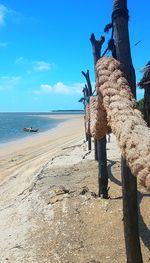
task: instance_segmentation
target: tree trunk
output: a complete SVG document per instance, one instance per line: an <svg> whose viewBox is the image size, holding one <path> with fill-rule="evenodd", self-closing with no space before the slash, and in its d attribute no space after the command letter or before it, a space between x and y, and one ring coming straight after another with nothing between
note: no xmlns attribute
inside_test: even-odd
<svg viewBox="0 0 150 263"><path fill-rule="evenodd" d="M123 200L123 204L124 226L125 242L126 246L127 260L128 263L143 263L142 257L139 238L138 217L137 193L137 182L136 178L132 175L130 170L125 161L122 157L122 178ZM117 59L122 63L123 69L130 86L135 97L136 97L136 89L135 72L133 66L131 57L129 37L128 26L128 19L127 0L114 0L114 3L112 17L114 37L115 42Z"/></svg>

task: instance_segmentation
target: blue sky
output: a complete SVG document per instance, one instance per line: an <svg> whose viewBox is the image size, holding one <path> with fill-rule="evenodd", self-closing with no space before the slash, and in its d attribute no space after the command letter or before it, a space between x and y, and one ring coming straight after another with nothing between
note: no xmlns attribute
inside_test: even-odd
<svg viewBox="0 0 150 263"><path fill-rule="evenodd" d="M91 46L89 39L92 31L98 39L103 33L103 29L106 24L110 22L112 7L112 0L102 1L98 0L43 0L5 0L0 2L0 100L0 111L48 111L58 109L82 109L82 104L77 102L82 95L81 91L85 81L80 71L89 69L92 83L94 83L94 77L93 60ZM150 4L150 0L145 0L143 6L141 1L128 0L128 6L130 14L129 29L130 27L130 39L132 50L132 56L138 82L142 75L140 71L150 58L150 38L149 34L150 22L149 16ZM139 100L143 95L143 91L138 89L137 94ZM137 47L133 45L141 40Z"/></svg>

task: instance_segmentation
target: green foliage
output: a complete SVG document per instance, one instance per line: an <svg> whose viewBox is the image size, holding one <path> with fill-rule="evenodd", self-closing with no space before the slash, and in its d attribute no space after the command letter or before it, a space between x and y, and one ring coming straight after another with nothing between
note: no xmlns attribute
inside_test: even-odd
<svg viewBox="0 0 150 263"><path fill-rule="evenodd" d="M144 99L140 99L142 100L137 101L137 107L143 114L144 108Z"/></svg>

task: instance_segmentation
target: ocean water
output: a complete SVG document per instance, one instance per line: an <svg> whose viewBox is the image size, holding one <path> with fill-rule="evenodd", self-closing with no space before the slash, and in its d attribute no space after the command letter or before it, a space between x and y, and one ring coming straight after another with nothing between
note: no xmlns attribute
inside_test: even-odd
<svg viewBox="0 0 150 263"><path fill-rule="evenodd" d="M0 143L4 143L12 141L18 139L30 136L35 136L36 133L31 133L23 131L24 126L25 127L31 127L35 129L37 128L39 129L38 133L39 133L46 131L52 128L55 128L58 124L62 122L64 120L57 120L49 118L46 116L51 114L49 113L45 114L43 113L0 113ZM43 116L45 117L40 117L40 114Z"/></svg>

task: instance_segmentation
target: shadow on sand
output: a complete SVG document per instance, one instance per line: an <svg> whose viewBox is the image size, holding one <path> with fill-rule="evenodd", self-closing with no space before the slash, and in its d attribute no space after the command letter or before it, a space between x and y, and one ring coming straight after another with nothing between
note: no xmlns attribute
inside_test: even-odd
<svg viewBox="0 0 150 263"><path fill-rule="evenodd" d="M150 198L150 194L149 194L138 192L138 197L139 213L139 230L141 239L146 247L150 250L150 230L146 224L145 223L142 215L140 209L140 203L141 203L143 198Z"/></svg>
<svg viewBox="0 0 150 263"><path fill-rule="evenodd" d="M148 194L144 193L144 194L138 191L138 197L139 215L139 227L140 237L145 246L150 250L150 230L146 224L145 224L140 208L140 203L141 203L143 198L150 198L150 194L146 193ZM111 160L108 159L107 161L109 162L108 167L108 174L109 178L111 181L112 182L118 185L118 186L122 186L122 185L121 181L116 178L115 177L112 172L112 167L118 162ZM112 198L110 199L112 200L117 200L122 199L122 196L118 196L120 197Z"/></svg>
<svg viewBox="0 0 150 263"><path fill-rule="evenodd" d="M108 168L108 175L110 180L116 184L120 186L122 185L121 182L121 181L114 177L113 172L112 174L112 169L113 165L117 163L116 161L111 160L107 159L108 163L109 161Z"/></svg>

